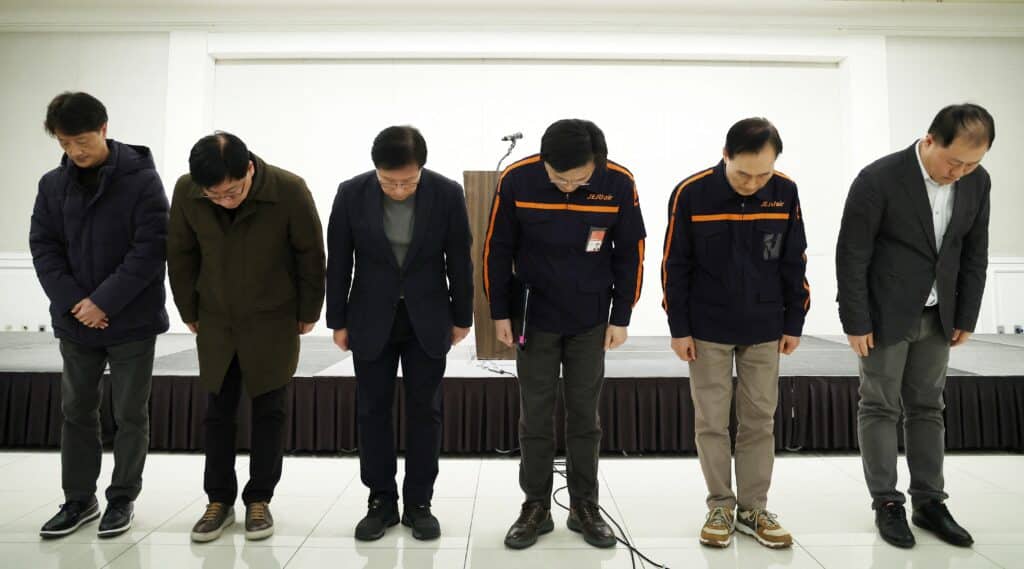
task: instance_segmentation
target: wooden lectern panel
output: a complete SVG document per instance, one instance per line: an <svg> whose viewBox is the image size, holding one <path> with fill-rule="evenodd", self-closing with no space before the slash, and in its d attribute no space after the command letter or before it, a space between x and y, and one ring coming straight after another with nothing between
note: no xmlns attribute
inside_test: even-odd
<svg viewBox="0 0 1024 569"><path fill-rule="evenodd" d="M483 252L489 221L491 207L499 176L498 171L464 171L464 183L470 223L473 238L472 255L474 270L474 324L477 358L483 360L508 360L516 358L514 350L501 344L497 340L483 284Z"/></svg>

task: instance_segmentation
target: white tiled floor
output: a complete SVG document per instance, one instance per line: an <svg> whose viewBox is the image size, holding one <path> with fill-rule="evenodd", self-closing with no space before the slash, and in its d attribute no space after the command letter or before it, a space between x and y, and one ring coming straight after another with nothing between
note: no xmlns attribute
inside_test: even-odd
<svg viewBox="0 0 1024 569"><path fill-rule="evenodd" d="M284 474L272 505L277 526L275 536L263 542L246 543L239 522L221 539L205 546L189 543L188 532L206 504L201 490L202 456L151 454L146 469L145 488L136 505L136 525L129 534L110 540L97 539L95 522L63 540L42 543L37 529L60 504L59 454L51 452L27 453L1 452L0 467L0 569L256 568L261 569L388 568L632 568L627 549L596 550L564 527L566 513L555 508L556 531L525 552L504 549L501 538L519 511L517 459L444 458L433 507L443 525L444 537L436 542L418 542L400 525L379 541L363 545L352 538L354 525L365 511L366 491L359 481L357 458L286 458ZM620 522L628 536L652 559L673 568L732 568L939 569L984 568L1024 569L1024 457L1017 455L955 455L947 458L946 475L950 509L977 539L973 549L955 549L918 529L918 547L908 551L891 548L876 536L857 456L800 455L778 457L770 506L794 535L797 545L789 551L769 551L742 535L729 550L710 550L699 545L694 537L703 519L704 486L695 458L604 458L601 463L603 506ZM105 455L101 483L109 479L112 457ZM236 465L243 478L249 462L241 456ZM904 464L900 476L905 486L908 475Z"/></svg>

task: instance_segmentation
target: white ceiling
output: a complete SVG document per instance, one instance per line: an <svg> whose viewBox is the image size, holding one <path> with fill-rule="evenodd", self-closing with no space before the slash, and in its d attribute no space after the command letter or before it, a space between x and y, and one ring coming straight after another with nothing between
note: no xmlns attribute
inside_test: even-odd
<svg viewBox="0 0 1024 569"><path fill-rule="evenodd" d="M169 30L180 29L257 30L325 29L384 26L478 29L499 27L620 28L647 30L825 32L943 35L1013 36L1024 37L1024 0L705 0L126 0L0 0L0 31L94 30Z"/></svg>

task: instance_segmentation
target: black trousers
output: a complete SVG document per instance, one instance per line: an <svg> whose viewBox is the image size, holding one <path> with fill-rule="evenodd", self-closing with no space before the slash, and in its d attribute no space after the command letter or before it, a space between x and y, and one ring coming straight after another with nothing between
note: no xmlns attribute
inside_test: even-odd
<svg viewBox="0 0 1024 569"><path fill-rule="evenodd" d="M604 342L607 325L602 324L575 335L562 335L529 328L526 350L517 352L517 371L520 395L519 441L521 449L520 484L527 502L539 502L550 508L553 483L553 461L555 456L554 417L556 394L561 372L564 393L567 479L571 503L590 502L599 503L598 462L602 433L598 408L604 380L605 359Z"/></svg>
<svg viewBox="0 0 1024 569"><path fill-rule="evenodd" d="M393 323L389 341L380 356L373 360L353 359L357 382L357 401L361 479L370 491L370 498L398 499L396 479L397 469L396 441L392 414L398 363L402 363L405 406L406 458L402 497L406 505L429 505L433 494L433 486L438 474L438 460L440 455L443 411L440 386L446 364L446 358L433 358L424 352L414 332L404 303L400 303Z"/></svg>
<svg viewBox="0 0 1024 569"><path fill-rule="evenodd" d="M67 501L88 501L94 497L101 466L102 453L100 415L102 384L101 380L106 366L110 365L113 412L117 428L114 438L114 467L111 482L106 491L107 501L135 500L141 490L143 470L149 446L149 404L156 337L108 347L95 348L64 340L59 341L63 361L61 388L63 422L61 434L62 484Z"/></svg>
<svg viewBox="0 0 1024 569"><path fill-rule="evenodd" d="M210 501L234 504L238 493L238 484L235 471L237 412L242 390L242 376L240 366L236 355L229 367L219 393L209 393L204 425L206 462L204 477L204 489ZM245 504L264 501L269 502L280 479L282 471L285 418L286 388L282 387L251 399L252 409L252 429L250 459L250 478L243 491L242 498Z"/></svg>

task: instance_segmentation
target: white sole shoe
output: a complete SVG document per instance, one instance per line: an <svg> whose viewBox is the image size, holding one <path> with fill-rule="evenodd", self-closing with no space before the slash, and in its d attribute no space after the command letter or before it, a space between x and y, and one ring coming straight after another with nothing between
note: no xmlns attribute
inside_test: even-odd
<svg viewBox="0 0 1024 569"><path fill-rule="evenodd" d="M717 548L725 548L731 545L732 540L732 536L731 534L723 541L707 539L700 536L699 540L700 544L708 547Z"/></svg>
<svg viewBox="0 0 1024 569"><path fill-rule="evenodd" d="M214 541L219 538L222 534L224 530L235 522L234 512L229 513L224 522L220 527L212 531L203 533L193 531L190 535L192 542L203 543Z"/></svg>
<svg viewBox="0 0 1024 569"><path fill-rule="evenodd" d="M84 515L75 525L69 528L62 530L45 531L43 530L40 531L40 536L47 539L62 537L72 534L82 526L90 522L99 518L100 514L98 504L92 512Z"/></svg>
<svg viewBox="0 0 1024 569"><path fill-rule="evenodd" d="M255 531L251 531L247 530L245 534L246 540L251 541L256 541L266 539L272 536L274 532L273 526L262 530Z"/></svg>
<svg viewBox="0 0 1024 569"><path fill-rule="evenodd" d="M737 523L736 528L739 532L754 538L763 546L773 549L782 549L791 547L792 543L779 543L766 540L759 535L751 528L741 523Z"/></svg>
<svg viewBox="0 0 1024 569"><path fill-rule="evenodd" d="M126 524L120 527L97 531L98 537L107 538L115 537L128 531L132 527L134 518L134 512L132 512Z"/></svg>

